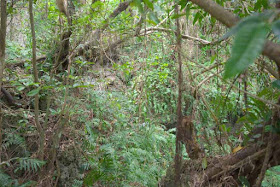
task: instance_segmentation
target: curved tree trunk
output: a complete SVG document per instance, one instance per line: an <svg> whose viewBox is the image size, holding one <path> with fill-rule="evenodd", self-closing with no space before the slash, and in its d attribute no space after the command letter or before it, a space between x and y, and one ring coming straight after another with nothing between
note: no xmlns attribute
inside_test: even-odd
<svg viewBox="0 0 280 187"><path fill-rule="evenodd" d="M183 187L184 186L240 186L240 177L244 177L247 179L251 186L255 186L257 180L260 175L262 168L266 155L268 149L267 145L271 140L271 150L269 155L267 159L266 168L272 167L280 164L280 136L274 133L271 139L269 137L263 140L264 143L261 147L259 142L248 146L241 150L235 153L222 157L207 158L207 168L203 169L202 163L205 162L205 158L201 158L191 160L187 160L183 163L181 171L180 179ZM174 181L173 181L175 173L172 166L168 171L166 177L162 180L162 185L167 187L174 186Z"/></svg>

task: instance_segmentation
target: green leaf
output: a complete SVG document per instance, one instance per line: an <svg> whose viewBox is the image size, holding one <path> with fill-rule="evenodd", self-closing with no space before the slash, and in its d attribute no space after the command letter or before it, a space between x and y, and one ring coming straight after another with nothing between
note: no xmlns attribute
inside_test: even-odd
<svg viewBox="0 0 280 187"><path fill-rule="evenodd" d="M139 10L142 14L144 10L141 0L133 0L132 5L136 6L136 8L137 6Z"/></svg>
<svg viewBox="0 0 280 187"><path fill-rule="evenodd" d="M180 14L175 14L171 16L171 19L176 19L181 17L185 15L184 13Z"/></svg>
<svg viewBox="0 0 280 187"><path fill-rule="evenodd" d="M147 6L149 8L153 10L154 8L153 3L149 0L143 0L143 1Z"/></svg>
<svg viewBox="0 0 280 187"><path fill-rule="evenodd" d="M265 131L263 132L269 132L273 130L273 126L271 125L266 125L264 129Z"/></svg>
<svg viewBox="0 0 280 187"><path fill-rule="evenodd" d="M86 186L92 186L94 182L94 181L98 181L98 179L99 179L105 174L100 173L98 170L94 169L90 171L84 179L83 184Z"/></svg>
<svg viewBox="0 0 280 187"><path fill-rule="evenodd" d="M216 54L212 56L210 61L211 63L212 64L215 60L217 58L217 54Z"/></svg>
<svg viewBox="0 0 280 187"><path fill-rule="evenodd" d="M272 132L279 134L280 134L280 122L277 122L279 123L274 126L272 126Z"/></svg>
<svg viewBox="0 0 280 187"><path fill-rule="evenodd" d="M278 21L273 22L272 26L272 30L274 34L278 37L279 40L280 38L280 20L276 20Z"/></svg>
<svg viewBox="0 0 280 187"><path fill-rule="evenodd" d="M250 183L248 181L246 177L242 176L241 177L240 175L239 180L241 183L243 187L250 187Z"/></svg>
<svg viewBox="0 0 280 187"><path fill-rule="evenodd" d="M261 10L262 6L265 10L266 9L268 8L268 0L257 0L257 2L255 4L254 9L257 10Z"/></svg>
<svg viewBox="0 0 280 187"><path fill-rule="evenodd" d="M17 89L19 91L21 91L25 89L25 86L21 85L22 86L18 86Z"/></svg>
<svg viewBox="0 0 280 187"><path fill-rule="evenodd" d="M267 21L271 16L274 13L270 11L266 11L266 12L254 14L250 16L244 18L229 30L219 41L226 39L231 36L234 35L239 32L239 30L243 28L243 27L247 27L247 25L254 24L258 24L264 22L262 21Z"/></svg>
<svg viewBox="0 0 280 187"><path fill-rule="evenodd" d="M28 96L34 96L39 93L40 89L41 88L36 88L38 89L34 89L27 93Z"/></svg>
<svg viewBox="0 0 280 187"><path fill-rule="evenodd" d="M190 15L190 9L187 8L185 12L186 12L186 20L188 20Z"/></svg>
<svg viewBox="0 0 280 187"><path fill-rule="evenodd" d="M276 88L280 89L280 80L276 80L272 82L272 86Z"/></svg>
<svg viewBox="0 0 280 187"><path fill-rule="evenodd" d="M160 22L158 18L154 12L150 12L148 16L149 16L149 18L154 24L158 24Z"/></svg>
<svg viewBox="0 0 280 187"><path fill-rule="evenodd" d="M210 20L212 25L215 25L216 21L216 18L215 18L211 16L211 19Z"/></svg>
<svg viewBox="0 0 280 187"><path fill-rule="evenodd" d="M183 10L186 6L188 2L189 1L184 0L180 0L178 4L179 5L181 6L181 10Z"/></svg>
<svg viewBox="0 0 280 187"><path fill-rule="evenodd" d="M91 6L92 9L99 8L103 8L100 6L103 6L103 3L100 1L95 1Z"/></svg>
<svg viewBox="0 0 280 187"><path fill-rule="evenodd" d="M262 50L266 40L266 36L267 36L269 30L265 22L260 22L258 23L251 23L246 25L246 27L242 27L238 32L235 39L232 49L232 55L226 64L224 78L229 78L234 76L240 73L247 68L250 64L254 63L254 60L258 57Z"/></svg>
<svg viewBox="0 0 280 187"><path fill-rule="evenodd" d="M230 29L219 41L221 41L228 38L233 35L237 33L240 29L249 24L257 24L261 22L262 21L260 16L259 14L255 14L251 16L249 16L243 19Z"/></svg>
<svg viewBox="0 0 280 187"><path fill-rule="evenodd" d="M193 25L198 21L201 16L202 18L202 16L200 12L197 12L194 17L193 24Z"/></svg>
<svg viewBox="0 0 280 187"><path fill-rule="evenodd" d="M257 134L252 137L255 139L257 139L261 137L261 134Z"/></svg>
<svg viewBox="0 0 280 187"><path fill-rule="evenodd" d="M43 86L42 89L45 90L51 89L55 87L53 86Z"/></svg>
<svg viewBox="0 0 280 187"><path fill-rule="evenodd" d="M257 1L254 6L254 9L257 10L261 9L262 4L262 0L257 0Z"/></svg>

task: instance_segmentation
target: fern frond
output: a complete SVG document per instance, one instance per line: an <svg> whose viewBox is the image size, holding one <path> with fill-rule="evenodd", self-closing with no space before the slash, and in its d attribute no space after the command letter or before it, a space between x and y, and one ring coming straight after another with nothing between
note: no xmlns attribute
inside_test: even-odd
<svg viewBox="0 0 280 187"><path fill-rule="evenodd" d="M6 135L6 136L2 145L3 149L7 149L8 148L12 145L18 145L25 148L26 147L25 140L24 138L17 134L12 132L11 132L7 134Z"/></svg>
<svg viewBox="0 0 280 187"><path fill-rule="evenodd" d="M31 158L25 157L24 158L20 158L18 159L19 165L18 169L17 167L15 171L16 173L18 170L22 170L30 172L36 172L47 162Z"/></svg>

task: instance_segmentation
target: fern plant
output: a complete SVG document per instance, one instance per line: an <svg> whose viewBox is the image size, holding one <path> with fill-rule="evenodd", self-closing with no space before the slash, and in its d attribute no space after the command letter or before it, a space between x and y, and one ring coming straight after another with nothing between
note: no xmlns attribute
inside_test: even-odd
<svg viewBox="0 0 280 187"><path fill-rule="evenodd" d="M147 186L155 186L164 173L173 157L175 136L171 133L167 132L158 124L153 121L148 121L140 123L137 118L135 105L130 104L133 102L120 92L108 93L94 92L90 91L89 95L93 95L87 101L86 109L94 111L94 117L89 120L85 115L85 110L78 111L79 115L79 120L85 124L85 138L84 146L88 153L89 157L88 161L81 165L81 170L85 171L88 170L87 174L84 179L84 185L89 186L96 184L107 186L128 186L135 183Z"/></svg>
<svg viewBox="0 0 280 187"><path fill-rule="evenodd" d="M35 186L36 184L36 182L34 181L29 181L23 184L20 184L18 180L10 178L12 177L6 174L1 170L0 171L0 186L3 187L26 187Z"/></svg>
<svg viewBox="0 0 280 187"><path fill-rule="evenodd" d="M23 157L25 158L18 158L17 161L19 164L19 165L15 170L16 173L19 170L24 170L26 172L37 172L42 166L46 164L46 161L42 161L40 160L27 157Z"/></svg>
<svg viewBox="0 0 280 187"><path fill-rule="evenodd" d="M2 147L5 149L9 148L12 145L16 145L21 147L25 149L26 149L26 146L24 138L15 132L7 132L3 142Z"/></svg>

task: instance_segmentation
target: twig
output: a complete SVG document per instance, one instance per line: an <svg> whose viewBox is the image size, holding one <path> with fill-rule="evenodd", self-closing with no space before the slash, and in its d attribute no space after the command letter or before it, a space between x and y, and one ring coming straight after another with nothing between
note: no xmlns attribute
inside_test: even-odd
<svg viewBox="0 0 280 187"><path fill-rule="evenodd" d="M263 162L263 163L262 167L255 185L253 186L256 187L261 187L261 184L265 175L265 173L267 169L272 150L272 140L273 134L271 129L270 131L269 138L266 151L265 158Z"/></svg>
<svg viewBox="0 0 280 187"><path fill-rule="evenodd" d="M233 85L232 86L232 87L244 93L245 93L250 96L263 102L267 104L271 104L270 105L275 107L279 109L280 107L280 105L274 103L265 99L259 97L246 91L239 88ZM193 61L188 57L185 54L184 57L185 57L190 61L194 63L198 66L202 68L206 69L205 67L197 62ZM228 81L224 80L222 76L218 75L217 73L210 70L209 72L210 72L214 74L218 77L223 81L226 83L228 83Z"/></svg>
<svg viewBox="0 0 280 187"><path fill-rule="evenodd" d="M196 86L196 90L198 90L206 81L215 76L217 75L213 74L209 76L204 79ZM220 73L224 70L221 70L217 73Z"/></svg>
<svg viewBox="0 0 280 187"><path fill-rule="evenodd" d="M141 36L153 33L153 32L150 31L160 31L169 33L173 33L177 32L171 29L162 28L154 27L149 27L151 28L147 28L146 31L145 29L146 33L141 32L140 35ZM185 35L181 34L181 38L184 39L192 40L195 41L199 42L203 44L209 44L212 43L208 41L200 38L192 37L194 36ZM146 32L149 31L151 32Z"/></svg>
<svg viewBox="0 0 280 187"><path fill-rule="evenodd" d="M273 70L273 69L269 64L268 66L267 61L266 63L264 59L259 59L263 62L262 63L261 65L272 75L277 79L279 79L279 76L275 70Z"/></svg>
<svg viewBox="0 0 280 187"><path fill-rule="evenodd" d="M206 68L203 69L205 70L200 71L202 72L196 73L193 75L195 77L199 75L203 75L202 74L211 70L215 68L220 65L222 65L222 63L216 63Z"/></svg>
<svg viewBox="0 0 280 187"><path fill-rule="evenodd" d="M155 28L157 28L161 25L173 14L174 10L174 8L168 15L167 17L163 19L160 23L155 26Z"/></svg>

